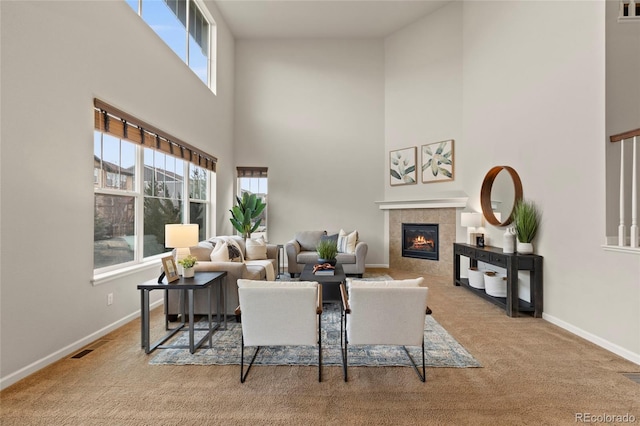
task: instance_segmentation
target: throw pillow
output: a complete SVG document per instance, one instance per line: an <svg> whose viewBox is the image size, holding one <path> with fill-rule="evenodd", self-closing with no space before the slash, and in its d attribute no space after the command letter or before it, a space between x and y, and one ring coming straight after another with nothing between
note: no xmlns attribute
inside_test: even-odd
<svg viewBox="0 0 640 426"><path fill-rule="evenodd" d="M356 230L348 234L342 229L341 229L338 235L338 253L348 253L352 254L355 253L355 248L357 241L358 235Z"/></svg>
<svg viewBox="0 0 640 426"><path fill-rule="evenodd" d="M243 262L243 258L242 253L239 246L238 247L238 243L231 239L227 240L227 246L229 253L229 257L230 261L235 262Z"/></svg>
<svg viewBox="0 0 640 426"><path fill-rule="evenodd" d="M315 251L319 241L322 235L326 235L326 231L303 231L301 232L297 232L294 237L301 247L301 250L306 251Z"/></svg>
<svg viewBox="0 0 640 426"><path fill-rule="evenodd" d="M210 255L210 260L220 262L230 262L228 246L226 242L218 242L214 247Z"/></svg>
<svg viewBox="0 0 640 426"><path fill-rule="evenodd" d="M326 240L335 242L337 245L338 238L338 234L335 234L331 235L322 235L320 239L320 241L322 241Z"/></svg>
<svg viewBox="0 0 640 426"><path fill-rule="evenodd" d="M256 239L246 239L246 260L263 260L267 259L267 248L266 243L262 237Z"/></svg>

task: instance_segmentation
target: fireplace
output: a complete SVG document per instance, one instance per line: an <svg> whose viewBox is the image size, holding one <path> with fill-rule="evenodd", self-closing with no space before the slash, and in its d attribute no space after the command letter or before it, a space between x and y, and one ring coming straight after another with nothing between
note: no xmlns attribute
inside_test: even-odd
<svg viewBox="0 0 640 426"><path fill-rule="evenodd" d="M438 237L439 224L409 223L402 223L402 257L425 259L438 261L439 257L438 248L439 244Z"/></svg>

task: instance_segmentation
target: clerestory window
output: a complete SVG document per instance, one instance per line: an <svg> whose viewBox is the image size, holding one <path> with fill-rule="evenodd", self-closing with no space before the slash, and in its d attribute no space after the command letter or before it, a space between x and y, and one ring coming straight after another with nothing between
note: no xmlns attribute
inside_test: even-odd
<svg viewBox="0 0 640 426"><path fill-rule="evenodd" d="M216 47L216 27L215 22L202 2L197 0L126 0L131 7L156 33L189 67L215 94L216 83L215 65Z"/></svg>

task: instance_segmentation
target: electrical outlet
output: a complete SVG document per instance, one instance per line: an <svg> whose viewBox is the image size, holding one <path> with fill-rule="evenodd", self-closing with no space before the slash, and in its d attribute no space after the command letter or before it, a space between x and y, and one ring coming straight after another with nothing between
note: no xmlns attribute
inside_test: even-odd
<svg viewBox="0 0 640 426"><path fill-rule="evenodd" d="M107 296L107 305L112 305L113 303L113 293L109 293Z"/></svg>

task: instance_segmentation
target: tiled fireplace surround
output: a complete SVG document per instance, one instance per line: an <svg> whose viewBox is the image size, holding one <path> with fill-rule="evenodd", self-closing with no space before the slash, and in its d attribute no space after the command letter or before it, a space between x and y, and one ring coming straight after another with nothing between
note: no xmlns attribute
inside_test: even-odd
<svg viewBox="0 0 640 426"><path fill-rule="evenodd" d="M390 268L437 276L451 276L453 269L453 244L456 238L456 208L421 208L393 209L389 210L389 264ZM402 257L402 223L420 223L439 224L439 261L430 260Z"/></svg>

